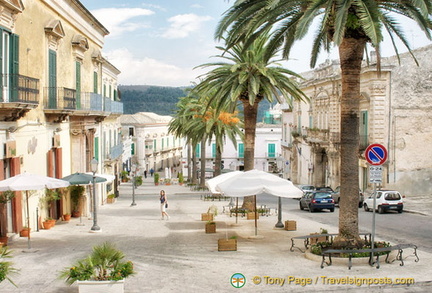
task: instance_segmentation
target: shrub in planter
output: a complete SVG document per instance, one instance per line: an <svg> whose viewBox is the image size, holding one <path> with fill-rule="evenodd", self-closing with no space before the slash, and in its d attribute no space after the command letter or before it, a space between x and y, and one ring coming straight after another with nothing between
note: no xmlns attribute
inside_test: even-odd
<svg viewBox="0 0 432 293"><path fill-rule="evenodd" d="M70 285L77 281L89 281L93 280L98 281L119 281L135 274L132 261L124 261L125 256L123 252L119 250L111 243L106 242L104 243L93 247L92 253L86 257L76 262L72 267L66 268L61 272L60 277L61 279L65 279L65 282Z"/></svg>
<svg viewBox="0 0 432 293"><path fill-rule="evenodd" d="M79 218L80 212L81 214L80 207L81 200L84 196L84 194L85 188L82 186L76 185L72 185L68 187L70 192L70 196L72 204L72 215L74 216L78 215Z"/></svg>
<svg viewBox="0 0 432 293"><path fill-rule="evenodd" d="M11 275L18 272L18 270L14 268L12 262L6 261L6 259L11 258L10 251L7 247L2 247L4 248L0 248L0 283L5 280L7 280L11 283L16 287L16 285L10 278Z"/></svg>
<svg viewBox="0 0 432 293"><path fill-rule="evenodd" d="M159 174L158 173L154 173L153 179L154 177L154 183L155 185L159 185Z"/></svg>

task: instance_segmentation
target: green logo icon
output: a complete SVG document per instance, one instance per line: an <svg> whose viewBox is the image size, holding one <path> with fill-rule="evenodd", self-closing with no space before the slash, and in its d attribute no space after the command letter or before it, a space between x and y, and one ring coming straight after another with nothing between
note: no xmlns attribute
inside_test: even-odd
<svg viewBox="0 0 432 293"><path fill-rule="evenodd" d="M244 275L240 273L236 273L231 276L230 281L231 285L235 288L241 288L245 285L246 281L246 279Z"/></svg>

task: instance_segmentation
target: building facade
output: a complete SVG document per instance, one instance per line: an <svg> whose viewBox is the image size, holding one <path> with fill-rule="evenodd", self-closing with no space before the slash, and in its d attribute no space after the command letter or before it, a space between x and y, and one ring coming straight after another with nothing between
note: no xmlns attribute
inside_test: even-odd
<svg viewBox="0 0 432 293"><path fill-rule="evenodd" d="M402 54L399 66L395 57L381 59L381 74L377 73L376 58L372 54L370 65L364 64L361 75L361 91L359 115L360 150L358 163L361 190L372 190L373 186L369 179L368 164L363 153L369 144L378 143L386 146L389 156L387 162L383 165L384 171L381 186L387 188L394 188L405 194L423 194L431 188L431 170L432 160L421 155L427 152L425 146L430 142L432 129L428 126L432 119L432 104L429 98L428 81L432 64L427 57L432 50L430 46L414 51L420 65L416 65L410 54ZM340 184L340 104L341 86L340 71L338 61L328 61L318 68L303 75L307 81L302 83L302 89L310 99L309 103L294 102L292 107L285 107L283 117L283 152L285 160L289 161L289 174L294 183L336 187ZM419 78L423 82L416 82Z"/></svg>
<svg viewBox="0 0 432 293"><path fill-rule="evenodd" d="M110 32L77 0L66 1L44 0L0 0L1 59L0 142L7 151L0 153L0 180L25 172L60 178L75 172L90 172L90 161L94 158L99 161L98 173L106 172L106 163L115 160L120 164L120 155L116 158L106 156L104 152L110 153L119 141L117 136L107 143L100 143L109 131L117 134L121 126L116 121L123 110L117 91L117 77L120 72L101 55L105 36ZM45 190L37 191L29 199L30 221L33 231L47 216L58 220L66 213L71 213L70 201L64 196L49 205L43 204ZM0 219L1 234L19 232L23 225L23 208L25 200L18 191L14 199L6 204L7 215ZM102 202L106 189L105 184L97 187L98 203ZM89 196L82 205L83 212L89 214ZM109 80L110 89L105 92Z"/></svg>

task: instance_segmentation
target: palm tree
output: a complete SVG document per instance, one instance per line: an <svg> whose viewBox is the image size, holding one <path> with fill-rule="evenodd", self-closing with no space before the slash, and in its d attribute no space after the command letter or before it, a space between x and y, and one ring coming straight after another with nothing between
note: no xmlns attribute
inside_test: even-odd
<svg viewBox="0 0 432 293"><path fill-rule="evenodd" d="M379 51L380 44L383 40L383 29L388 33L397 54L395 39L399 38L412 54L407 41L395 16L400 15L414 20L430 39L432 4L430 0L407 0L403 1L387 0L378 1L360 0L355 1L339 0L304 1L286 0L267 1L257 0L237 0L231 8L226 12L217 29L216 36L225 39L229 46L233 48L238 44L247 41L248 45L272 28L273 32L271 46L283 48L283 56L287 59L295 41L304 37L315 19L319 17L311 54L311 68L316 65L317 57L321 49L329 51L332 44L338 47L341 70L342 91L341 95L341 191L344 195L344 200L340 202L339 234L335 242L335 246L342 246L353 243L357 245L361 244L358 232L358 190L359 122L360 78L361 64L366 46L369 43Z"/></svg>
<svg viewBox="0 0 432 293"><path fill-rule="evenodd" d="M297 85L297 83L290 78L292 76L300 78L297 74L287 69L280 66L276 57L278 49L268 43L270 35L267 32L258 37L249 47L245 47L243 42L233 45L230 49L216 47L224 53L218 56L227 62L208 63L198 66L204 68L211 67L215 67L207 73L201 76L201 81L193 90L201 95L205 95L209 92L213 93L209 98L210 103L216 102L216 110L231 105L239 100L243 107L245 137L244 142L244 168L246 171L254 169L254 161L255 139L258 105L264 98L271 102L275 99L283 99L290 103L292 97L298 100L305 100L306 98ZM244 206L253 210L252 198L245 198Z"/></svg>

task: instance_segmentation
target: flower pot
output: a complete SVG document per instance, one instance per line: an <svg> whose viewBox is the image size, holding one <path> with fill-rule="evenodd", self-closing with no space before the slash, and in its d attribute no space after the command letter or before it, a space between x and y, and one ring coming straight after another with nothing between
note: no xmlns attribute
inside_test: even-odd
<svg viewBox="0 0 432 293"><path fill-rule="evenodd" d="M237 239L219 239L218 242L218 251L237 251Z"/></svg>
<svg viewBox="0 0 432 293"><path fill-rule="evenodd" d="M72 217L77 218L81 216L81 212L79 211L72 211Z"/></svg>
<svg viewBox="0 0 432 293"><path fill-rule="evenodd" d="M204 221L213 221L214 217L214 214L212 213L202 213L201 216L201 220Z"/></svg>
<svg viewBox="0 0 432 293"><path fill-rule="evenodd" d="M43 228L47 230L52 228L53 226L52 222L48 220L49 221L44 221L43 224Z"/></svg>
<svg viewBox="0 0 432 293"><path fill-rule="evenodd" d="M8 237L6 236L0 236L0 247L7 246L8 242Z"/></svg>
<svg viewBox="0 0 432 293"><path fill-rule="evenodd" d="M20 232L20 237L28 237L30 233L31 228L23 228Z"/></svg>
<svg viewBox="0 0 432 293"><path fill-rule="evenodd" d="M110 197L108 198L107 199L107 203L110 204L115 203L116 200L113 196L112 198Z"/></svg>
<svg viewBox="0 0 432 293"><path fill-rule="evenodd" d="M63 220L66 221L70 221L71 217L71 215L69 214L64 214L63 216Z"/></svg>
<svg viewBox="0 0 432 293"><path fill-rule="evenodd" d="M107 293L123 293L124 291L124 280L114 281L93 281L89 280L91 281L77 281L78 286L79 290L79 293L102 293L100 292Z"/></svg>
<svg viewBox="0 0 432 293"><path fill-rule="evenodd" d="M212 223L206 223L205 228L205 232L208 233L216 233L216 223L214 222L210 222Z"/></svg>
<svg viewBox="0 0 432 293"><path fill-rule="evenodd" d="M310 244L315 244L319 242L326 242L328 240L326 236L323 236L319 237L310 237ZM310 233L310 235L319 235L319 233Z"/></svg>

